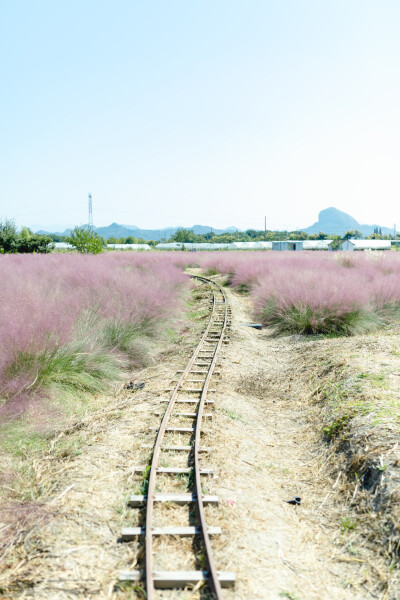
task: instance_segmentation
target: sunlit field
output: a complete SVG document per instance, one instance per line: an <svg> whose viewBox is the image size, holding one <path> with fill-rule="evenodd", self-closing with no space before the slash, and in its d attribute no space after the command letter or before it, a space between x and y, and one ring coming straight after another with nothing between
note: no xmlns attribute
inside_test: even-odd
<svg viewBox="0 0 400 600"><path fill-rule="evenodd" d="M356 253L302 252L246 252L220 253L198 253L187 260L200 266L210 274L219 272L227 275L227 283L239 291L250 294L253 302L255 318L283 333L351 335L375 330L388 323L400 314L400 255L394 252Z"/></svg>
<svg viewBox="0 0 400 600"><path fill-rule="evenodd" d="M83 256L63 254L59 255L8 255L0 257L0 407L0 414L19 415L39 395L57 393L99 392L107 388L110 382L127 375L130 369L143 366L146 360L148 345L156 336L159 340L173 324L181 308L184 285L188 278L169 256L156 254Z"/></svg>
<svg viewBox="0 0 400 600"><path fill-rule="evenodd" d="M227 285L251 297L254 318L280 333L351 335L375 330L384 326L398 316L400 309L400 256L395 253L353 254L312 252L290 253L256 252L218 252L202 253L173 252L144 254L108 254L97 256L61 255L1 256L0 271L2 283L0 290L0 411L4 414L20 414L38 394L69 392L99 392L133 368L143 366L146 361L149 341L164 334L182 312L182 298L188 279L183 270L188 266L200 266L205 273L226 275Z"/></svg>

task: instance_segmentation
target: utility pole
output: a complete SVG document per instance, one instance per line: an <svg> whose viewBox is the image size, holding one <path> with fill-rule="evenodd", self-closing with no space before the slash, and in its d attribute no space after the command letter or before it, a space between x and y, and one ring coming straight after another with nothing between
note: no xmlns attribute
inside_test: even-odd
<svg viewBox="0 0 400 600"><path fill-rule="evenodd" d="M93 230L93 218L92 201L92 197L91 193L89 193L88 198L88 226L90 230Z"/></svg>
<svg viewBox="0 0 400 600"><path fill-rule="evenodd" d="M266 216L265 216L264 231L264 241L266 241Z"/></svg>
<svg viewBox="0 0 400 600"><path fill-rule="evenodd" d="M393 230L394 238L396 238L396 224L393 225Z"/></svg>

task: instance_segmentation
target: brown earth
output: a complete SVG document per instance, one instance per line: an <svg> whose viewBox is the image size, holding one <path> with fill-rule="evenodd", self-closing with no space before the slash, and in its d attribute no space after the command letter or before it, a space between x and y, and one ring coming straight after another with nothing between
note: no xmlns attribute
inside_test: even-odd
<svg viewBox="0 0 400 600"><path fill-rule="evenodd" d="M321 443L322 412L319 406L320 381L315 381L315 357L319 347L306 346L302 340L291 337L280 338L241 325L251 320L249 300L228 290L232 311L231 343L223 350L221 376L217 384L213 432L204 436L205 442L215 450L202 464L215 467L217 475L207 483L207 492L219 495L220 507L207 509L209 525L222 525L222 536L212 542L218 569L236 571L237 583L234 591L226 590L223 596L240 600L286 598L290 600L399 598L396 571L390 571L386 560L365 537L365 528L354 523L354 510L344 492L349 486L337 453L341 449ZM150 454L140 446L153 443L155 433L147 429L159 423L160 400L178 369L182 369L199 336L201 322L199 318L194 328L177 344L166 350L157 363L140 373L136 379L146 383L143 391L122 390L100 410L59 435L47 452L35 464L38 481L44 492L28 505L33 508L25 520L14 520L4 510L0 517L6 541L2 550L3 567L0 582L3 598L67 599L74 598L143 598L141 589L116 589L118 570L137 567L143 548L136 543L122 544L117 542L122 526L138 524L140 513L125 506L128 495L139 491L140 478L132 472L135 465L145 464ZM176 562L188 547L178 541L165 549L163 568L191 568ZM158 592L159 598L208 598L207 594L200 590ZM57 444L66 437L71 441L71 451L62 456L57 455ZM301 496L300 507L286 503L295 496Z"/></svg>

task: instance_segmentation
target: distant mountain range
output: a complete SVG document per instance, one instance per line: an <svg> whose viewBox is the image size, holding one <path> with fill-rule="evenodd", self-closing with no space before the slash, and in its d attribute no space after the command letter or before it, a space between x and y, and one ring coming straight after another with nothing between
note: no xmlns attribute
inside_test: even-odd
<svg viewBox="0 0 400 600"><path fill-rule="evenodd" d="M359 230L365 237L374 232L374 228L378 225L365 225L361 224L348 214L333 207L329 207L321 211L318 216L318 221L312 225L300 230L310 234L322 232L329 234L344 235L345 232L351 230ZM165 239L169 239L181 227L170 227L159 229L142 229L133 225L124 225L113 223L106 227L102 227L94 228L95 231L106 239L113 237L118 238L125 238L131 236L149 241L151 240L158 241ZM216 234L231 232L242 231L235 227L229 227L225 229L216 229L209 226L197 225L185 228L192 230L196 234L205 234L212 231ZM389 234L394 233L392 229L385 227L381 227L382 234ZM56 234L65 236L70 234L71 229L66 229L64 232ZM48 231L40 230L36 233L49 233Z"/></svg>
<svg viewBox="0 0 400 600"><path fill-rule="evenodd" d="M346 231L353 230L358 230L365 236L372 234L378 225L361 224L348 214L333 207L330 207L321 211L318 216L318 221L309 227L304 228L300 230L310 234L322 232L329 234L343 235ZM393 230L386 227L381 227L382 234L392 234Z"/></svg>
<svg viewBox="0 0 400 600"><path fill-rule="evenodd" d="M136 226L124 225L113 223L106 227L94 227L94 230L100 235L107 239L111 237L120 238L125 238L131 236L137 238L141 238L147 241L154 240L156 241L164 239L168 239L178 231L181 227L178 226L152 230L148 229L142 229ZM193 233L202 235L210 232L211 231L216 234L239 231L239 229L235 227L229 227L225 229L216 229L209 226L195 225L194 226L185 228L195 232ZM70 234L71 229L66 229L63 233L55 232L50 232L59 235L66 236ZM48 231L40 230L36 232L42 234L49 233Z"/></svg>

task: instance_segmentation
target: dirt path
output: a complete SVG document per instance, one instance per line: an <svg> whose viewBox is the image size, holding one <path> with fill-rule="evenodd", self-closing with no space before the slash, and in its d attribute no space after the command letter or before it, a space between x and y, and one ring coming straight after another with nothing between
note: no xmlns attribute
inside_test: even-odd
<svg viewBox="0 0 400 600"><path fill-rule="evenodd" d="M210 458L219 475L209 483L209 491L220 496L220 507L209 509L209 524L222 526L223 534L214 544L217 568L237 572L236 591L225 591L226 598L244 599L257 598L302 600L375 598L380 596L373 592L373 576L367 562L351 555L340 542L342 534L329 499L333 483L324 476L325 453L318 454L316 440L307 419L306 409L299 399L298 382L294 375L293 365L299 349L293 339L272 339L268 334L240 325L249 320L247 300L228 291L233 315L231 342L223 351L222 376L217 388L213 438L209 440L216 452ZM193 332L158 364L144 371L139 377L147 386L140 392L123 391L103 413L85 424L70 437L80 436L80 451L64 460L54 480L51 498L44 498L45 509L37 526L32 528L19 547L12 566L14 584L5 598L65 599L70 598L143 598L141 590L113 590L119 569L135 568L141 551L136 544L118 544L117 540L123 525L137 525L137 513L126 508L126 498L138 488L131 467L146 462L147 455L141 446L154 440L154 433L147 429L158 424L160 418L154 414L160 407L159 398L189 354L197 332ZM200 592L161 592L160 598L205 598ZM285 502L295 496L301 496L301 505L296 507ZM174 557L168 556L172 567Z"/></svg>
<svg viewBox="0 0 400 600"><path fill-rule="evenodd" d="M337 544L342 535L337 520L337 507L329 506L332 483L324 474L325 452L320 453L316 437L307 419L307 411L300 399L300 392L293 367L300 349L291 338L273 338L267 333L239 325L250 320L245 300L228 291L234 315L231 344L225 352L223 379L218 388L218 413L217 426L220 452L218 463L223 465L218 492L225 501L225 529L227 546L221 550L221 557L229 554L229 562L223 567L237 570L238 582L233 597L238 599L253 598L325 599L372 598L370 567L363 561L345 552L342 543ZM293 506L285 502L296 496L301 497L301 506Z"/></svg>

